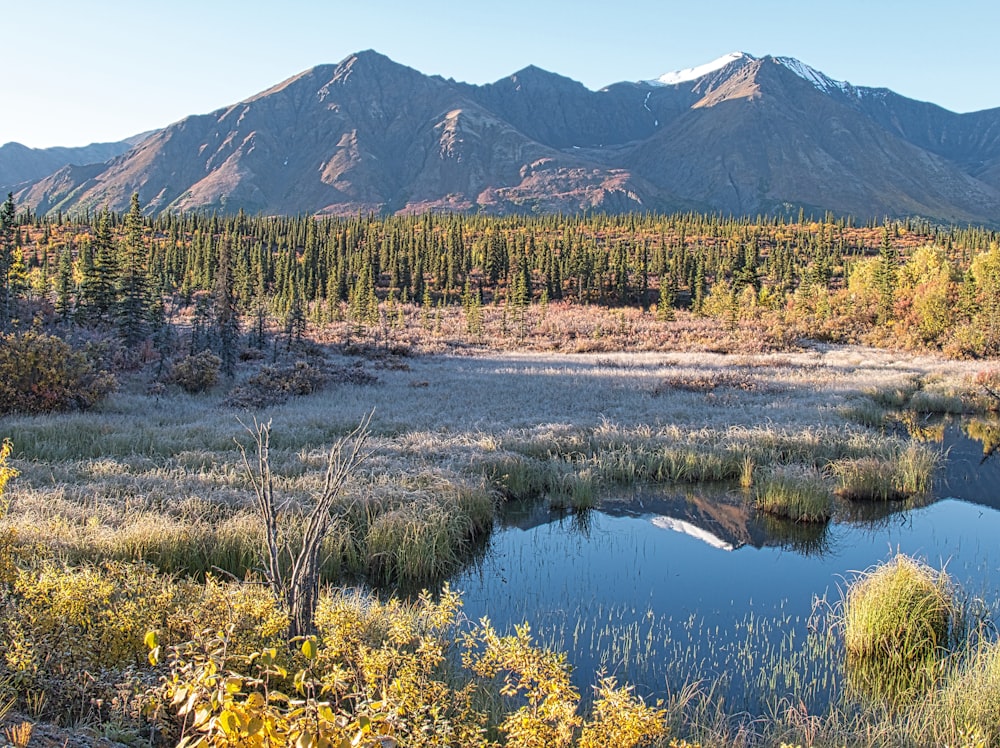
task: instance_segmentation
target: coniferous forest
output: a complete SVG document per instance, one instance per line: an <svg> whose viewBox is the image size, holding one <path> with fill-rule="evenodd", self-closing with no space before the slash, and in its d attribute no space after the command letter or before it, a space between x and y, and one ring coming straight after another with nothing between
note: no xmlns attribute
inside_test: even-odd
<svg viewBox="0 0 1000 748"><path fill-rule="evenodd" d="M731 329L747 324L767 345L782 346L801 339L941 350L952 357L980 357L1000 354L1000 252L996 232L978 228L940 227L916 220L857 226L844 219L735 218L696 214L491 217L428 214L403 217L326 218L188 214L145 217L136 195L126 215L103 212L70 218L17 214L11 200L4 205L2 261L7 268L0 303L0 321L10 330L42 323L63 331L84 328L112 330L131 348L146 340L156 347L169 336L168 323L184 320L191 332L190 349L214 348L229 370L241 340L261 347L269 330L301 336L306 328L346 322L358 336L377 342L407 323L403 309L421 309L422 318L460 310L471 338L484 336L483 309L502 308L504 329L523 340L529 332L524 316L527 309L582 308L594 314L640 310L657 322L671 323L679 312L716 321Z"/></svg>

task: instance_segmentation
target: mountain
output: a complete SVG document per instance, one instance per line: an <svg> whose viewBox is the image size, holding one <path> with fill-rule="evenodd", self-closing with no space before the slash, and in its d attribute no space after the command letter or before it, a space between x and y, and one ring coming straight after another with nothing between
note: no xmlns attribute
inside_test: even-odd
<svg viewBox="0 0 1000 748"><path fill-rule="evenodd" d="M58 147L42 149L33 149L16 142L10 142L0 147L0 191L4 194L23 183L37 180L71 164L89 164L105 162L129 150L147 134L143 134L120 142L96 143L81 147Z"/></svg>
<svg viewBox="0 0 1000 748"><path fill-rule="evenodd" d="M67 166L18 192L18 199L41 212L102 207L125 209L134 190L150 212L202 209L272 213L356 214L452 210L497 213L656 210L705 210L739 214L798 211L849 213L859 218L917 215L946 222L1000 222L1000 109L961 115L881 89L858 87L833 79L793 58L733 53L708 64L645 81L616 83L596 92L571 79L530 66L492 84L479 86L426 76L371 50L351 55L339 64L317 66L235 105L175 122L101 165Z"/></svg>

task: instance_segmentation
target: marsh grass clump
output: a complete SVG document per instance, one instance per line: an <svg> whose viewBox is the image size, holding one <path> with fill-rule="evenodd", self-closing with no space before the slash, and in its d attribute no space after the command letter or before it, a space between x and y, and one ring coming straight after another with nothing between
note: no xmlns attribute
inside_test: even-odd
<svg viewBox="0 0 1000 748"><path fill-rule="evenodd" d="M792 467L784 467L771 470L757 487L754 504L758 510L778 517L785 518L798 522L813 522L820 523L828 521L832 515L832 494L823 476L815 469L796 469Z"/></svg>
<svg viewBox="0 0 1000 748"><path fill-rule="evenodd" d="M497 458L490 458L482 464L481 469L487 481L498 489L506 498L515 500L535 498L543 495L552 479L553 466L550 462L519 455L504 455Z"/></svg>
<svg viewBox="0 0 1000 748"><path fill-rule="evenodd" d="M906 497L921 495L929 491L932 485L934 473L940 461L940 454L931 446L910 442L896 457L894 464L894 478L897 489Z"/></svg>
<svg viewBox="0 0 1000 748"><path fill-rule="evenodd" d="M831 463L830 470L838 482L837 492L841 497L852 500L899 500L924 494L931 488L934 473L940 461L940 453L929 445L911 442L904 447L884 456L871 456L838 460Z"/></svg>
<svg viewBox="0 0 1000 748"><path fill-rule="evenodd" d="M878 405L890 409L897 409L908 407L912 399L923 387L920 377L914 375L897 382L885 384L869 390L866 394Z"/></svg>
<svg viewBox="0 0 1000 748"><path fill-rule="evenodd" d="M546 487L546 493L549 503L553 508L562 509L570 507L580 510L592 508L597 504L597 487L598 481L592 469L588 467L579 468L571 465L567 465L553 476L554 480Z"/></svg>
<svg viewBox="0 0 1000 748"><path fill-rule="evenodd" d="M852 500L894 500L902 498L895 487L893 479L893 469L890 462L874 457L864 457L862 458L840 460L831 464L831 471L838 481L837 494L844 498Z"/></svg>
<svg viewBox="0 0 1000 748"><path fill-rule="evenodd" d="M442 484L421 495L417 493L408 499L390 498L367 505L367 521L356 529L361 566L359 570L369 582L378 585L398 584L406 588L436 582L457 571L470 557L470 551L492 528L495 512L494 500L483 487L454 484Z"/></svg>
<svg viewBox="0 0 1000 748"><path fill-rule="evenodd" d="M888 413L885 408L872 400L865 398L837 408L840 415L847 420L871 428L882 428L887 421Z"/></svg>
<svg viewBox="0 0 1000 748"><path fill-rule="evenodd" d="M902 703L928 691L938 679L941 661L963 635L963 613L954 584L948 575L904 554L899 554L891 560L862 574L848 586L842 605L842 620L849 685L860 694L893 704Z"/></svg>

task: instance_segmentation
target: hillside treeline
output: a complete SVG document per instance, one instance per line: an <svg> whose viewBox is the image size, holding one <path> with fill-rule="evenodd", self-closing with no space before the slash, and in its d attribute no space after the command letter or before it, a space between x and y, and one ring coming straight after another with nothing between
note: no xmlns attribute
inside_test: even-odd
<svg viewBox="0 0 1000 748"><path fill-rule="evenodd" d="M1000 250L997 233L979 228L940 227L916 220L857 226L843 219L728 218L701 214L504 217L426 214L420 216L333 218L185 214L146 217L136 196L128 214L100 212L72 219L39 217L4 204L3 243L6 268L1 321L8 327L40 315L58 325L112 327L131 344L152 338L171 314L186 313L194 332L215 330L215 345L275 328L303 331L307 325L349 319L362 329L384 324L387 305L462 306L472 320L485 304L521 308L553 302L594 307L640 307L668 324L678 311L717 318L732 326L755 320L815 339L937 349L956 356L1000 355Z"/></svg>

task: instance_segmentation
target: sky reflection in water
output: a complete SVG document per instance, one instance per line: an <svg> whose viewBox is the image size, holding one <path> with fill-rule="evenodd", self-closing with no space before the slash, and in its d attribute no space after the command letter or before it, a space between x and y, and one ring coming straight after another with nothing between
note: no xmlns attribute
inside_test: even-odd
<svg viewBox="0 0 1000 748"><path fill-rule="evenodd" d="M996 454L980 464L983 446L949 426L943 447L950 450L946 471L938 480L940 500L923 507L884 506L875 520L833 522L825 529L775 525L745 508L737 490L716 498L692 490L642 494L581 516L555 514L538 505L512 508L481 564L458 577L452 585L464 592L465 613L473 621L486 614L501 631L528 620L538 640L569 653L578 686L585 691L600 666L638 685L641 693L661 695L693 678L724 679L722 690L731 706L752 711L768 708L747 694L746 683L769 677L767 671L807 670L824 684L802 687L801 675L783 672L788 691L818 710L838 690L839 657L820 641L805 642L827 607L816 598L835 604L847 582L858 572L901 552L944 566L966 592L984 599L995 612L1000 593L1000 460ZM811 662L802 650L788 662L789 652L811 647L825 663Z"/></svg>

